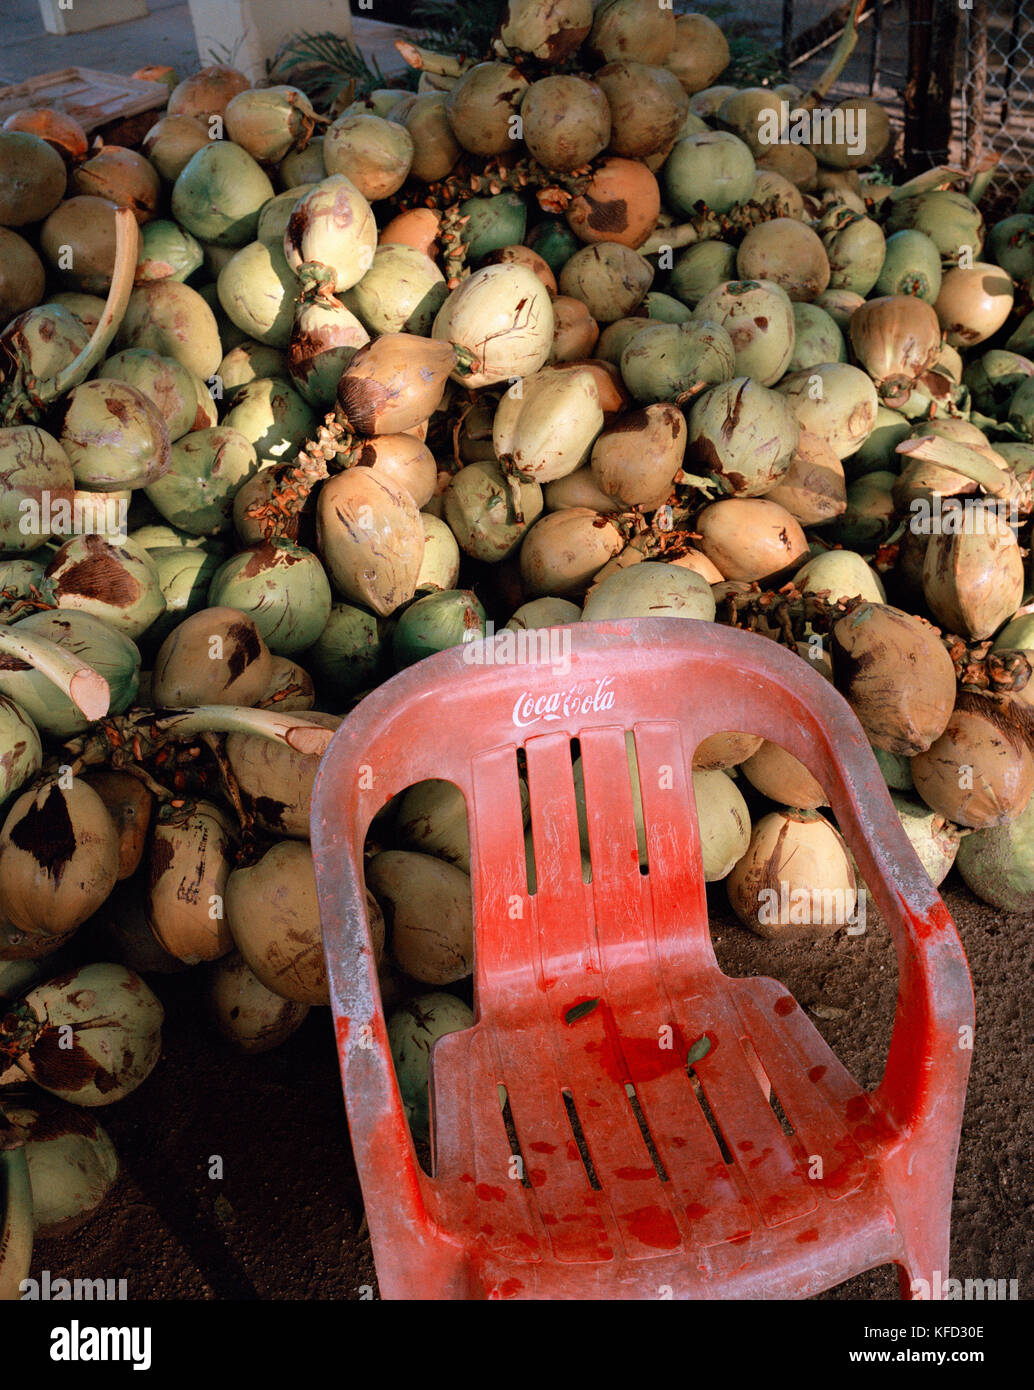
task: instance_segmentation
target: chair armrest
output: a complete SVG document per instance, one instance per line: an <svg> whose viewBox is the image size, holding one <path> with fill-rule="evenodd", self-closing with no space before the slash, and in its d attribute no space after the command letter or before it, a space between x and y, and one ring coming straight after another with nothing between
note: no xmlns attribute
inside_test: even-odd
<svg viewBox="0 0 1034 1390"><path fill-rule="evenodd" d="M325 950L344 1095L352 1143L368 1210L392 1210L413 1229L426 1223L427 1215L422 1177L390 1053L375 956L367 915L365 886L352 859L325 823L313 818L312 842Z"/></svg>

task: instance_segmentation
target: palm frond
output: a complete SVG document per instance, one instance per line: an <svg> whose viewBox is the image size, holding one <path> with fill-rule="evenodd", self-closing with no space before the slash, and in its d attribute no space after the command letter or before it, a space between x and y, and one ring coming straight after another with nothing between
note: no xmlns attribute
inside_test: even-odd
<svg viewBox="0 0 1034 1390"><path fill-rule="evenodd" d="M379 87L390 85L376 59L369 60L350 40L328 31L316 33L302 32L287 39L266 66L270 79L298 87L306 93L318 109L328 107L345 83L353 84L353 97L360 97Z"/></svg>
<svg viewBox="0 0 1034 1390"><path fill-rule="evenodd" d="M421 45L435 51L452 53L473 58L488 57L493 36L501 21L505 0L420 0L413 7L413 23L426 27L420 38Z"/></svg>

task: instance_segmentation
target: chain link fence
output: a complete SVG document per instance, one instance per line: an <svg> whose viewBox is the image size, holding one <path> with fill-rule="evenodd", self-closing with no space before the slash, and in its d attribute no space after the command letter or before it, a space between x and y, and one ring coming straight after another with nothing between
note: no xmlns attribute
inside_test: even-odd
<svg viewBox="0 0 1034 1390"><path fill-rule="evenodd" d="M903 98L909 78L910 39L915 40L914 24L935 22L938 5L956 7L959 19L954 62L954 81L950 83L950 148L930 152L930 162L946 157L974 175L994 161L995 170L983 202L986 211L1005 210L1034 178L1034 0L909 0L870 0L862 12L858 45L833 94L872 95L884 105L898 130L903 120ZM804 88L820 72L841 30L850 5L822 0L782 0L779 9L780 31L777 37L775 6L763 6L768 28L777 45L786 72ZM922 141L922 126L913 132Z"/></svg>
<svg viewBox="0 0 1034 1390"><path fill-rule="evenodd" d="M960 47L962 73L959 130L967 170L976 171L990 156L998 159L990 194L994 202L1007 202L1034 178L1034 0L972 0L972 9L964 9Z"/></svg>

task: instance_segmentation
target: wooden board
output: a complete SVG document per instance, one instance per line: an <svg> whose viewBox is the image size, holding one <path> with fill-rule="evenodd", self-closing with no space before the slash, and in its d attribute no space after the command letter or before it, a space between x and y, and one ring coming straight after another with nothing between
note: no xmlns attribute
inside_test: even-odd
<svg viewBox="0 0 1034 1390"><path fill-rule="evenodd" d="M71 115L89 132L116 119L163 106L167 103L169 91L166 85L75 66L41 75L18 84L0 89L0 122L16 111L27 108L52 107Z"/></svg>

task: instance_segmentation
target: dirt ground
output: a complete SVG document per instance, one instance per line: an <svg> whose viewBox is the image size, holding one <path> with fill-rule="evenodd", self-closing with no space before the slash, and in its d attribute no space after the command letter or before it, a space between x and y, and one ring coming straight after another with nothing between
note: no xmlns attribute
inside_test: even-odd
<svg viewBox="0 0 1034 1390"><path fill-rule="evenodd" d="M38 1241L32 1274L48 1268L52 1277L126 1278L131 1299L356 1299L373 1296L376 1280L349 1143L328 1009L313 1010L297 1035L277 1051L251 1058L232 1053L197 1010L197 980L189 973L150 978L168 1009L162 1061L139 1091L102 1114L120 1155L123 1173L102 1209L71 1237ZM967 950L976 991L978 1027L955 1190L951 1272L956 1278L1016 1278L1021 1298L1030 1297L1034 1279L1034 1197L1029 1180L1034 1082L1031 922L985 908L953 876L944 893ZM844 1014L815 1024L861 1083L877 1083L886 1053L896 989L896 971L888 934L871 913L866 935L795 945L761 942L729 918L720 889L713 894L712 930L721 964L730 975L770 974L784 982L802 1004ZM888 1265L821 1295L826 1299L896 1299L897 1273ZM208 1177L214 1155L223 1157L223 1178Z"/></svg>

